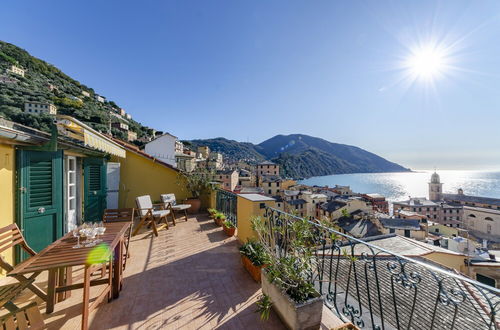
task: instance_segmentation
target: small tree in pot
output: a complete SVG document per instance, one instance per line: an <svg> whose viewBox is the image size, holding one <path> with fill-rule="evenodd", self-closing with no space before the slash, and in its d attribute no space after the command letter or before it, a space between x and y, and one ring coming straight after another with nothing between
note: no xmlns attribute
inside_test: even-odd
<svg viewBox="0 0 500 330"><path fill-rule="evenodd" d="M189 210L190 213L198 213L201 207L201 203L200 196L213 190L211 182L212 176L213 176L211 172L206 170L198 170L193 172L183 172L179 174L178 184L186 188L190 194L192 196L185 201L192 206Z"/></svg>
<svg viewBox="0 0 500 330"><path fill-rule="evenodd" d="M260 217L253 217L252 222L252 227L257 234L262 245L266 248L269 255L269 264L262 271L262 292L269 296L277 313L290 329L318 329L321 324L323 301L321 295L316 291L310 278L314 271L314 260L313 253L315 248L313 231L309 222L304 219L297 219L287 222L287 226L278 226L272 227L275 234L287 239L286 253L278 256L272 247L268 247L266 238L270 238L269 225Z"/></svg>

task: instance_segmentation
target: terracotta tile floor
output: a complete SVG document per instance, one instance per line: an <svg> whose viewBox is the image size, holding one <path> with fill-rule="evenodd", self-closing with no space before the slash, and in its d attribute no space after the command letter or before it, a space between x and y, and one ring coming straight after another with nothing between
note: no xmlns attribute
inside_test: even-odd
<svg viewBox="0 0 500 330"><path fill-rule="evenodd" d="M180 220L168 230L161 230L159 236L153 239L147 230L132 238L130 250L132 255L128 262L125 272L124 286L119 298L109 303L103 303L90 316L90 329L280 329L285 328L274 313L267 322L260 321L256 308L255 302L260 295L260 284L255 283L242 267L238 250L238 244L236 238L229 238L204 215L190 216L189 221ZM45 304L38 299L41 310L49 329L79 329L81 318L81 290L75 290L70 298L57 304L53 313L49 315L45 314ZM28 290L17 300L22 307L24 301L36 299ZM46 283L44 276L40 276L39 284L45 289ZM91 291L95 295L99 287L94 287ZM75 270L75 276L81 275L80 270Z"/></svg>
<svg viewBox="0 0 500 330"><path fill-rule="evenodd" d="M109 303L104 302L89 317L90 329L281 329L285 328L275 313L271 313L270 319L265 322L260 321L255 303L261 293L259 284L254 282L242 267L236 238L230 238L205 215L190 216L188 221L180 220L168 230L161 230L154 240L147 229L131 239L131 257L128 261L125 273L124 286L119 298ZM45 314L45 304L26 289L24 294L15 301L22 307L26 301L37 300L43 316L49 329L79 329L81 325L81 312L82 290L73 291L71 297L56 304L54 312L49 315ZM324 307L322 329L329 329L342 323ZM41 274L36 283L46 290L46 274ZM75 283L81 275L81 270L75 269L74 273ZM91 295L96 296L99 291L99 286L91 288ZM14 279L2 278L0 282L8 282Z"/></svg>

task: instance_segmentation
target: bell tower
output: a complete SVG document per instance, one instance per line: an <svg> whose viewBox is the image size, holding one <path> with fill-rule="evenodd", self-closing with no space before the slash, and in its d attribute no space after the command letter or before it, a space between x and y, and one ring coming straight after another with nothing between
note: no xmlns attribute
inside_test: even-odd
<svg viewBox="0 0 500 330"><path fill-rule="evenodd" d="M429 199L432 201L441 201L442 199L442 187L443 183L440 182L440 178L438 174L434 172L431 177L431 181L429 183Z"/></svg>

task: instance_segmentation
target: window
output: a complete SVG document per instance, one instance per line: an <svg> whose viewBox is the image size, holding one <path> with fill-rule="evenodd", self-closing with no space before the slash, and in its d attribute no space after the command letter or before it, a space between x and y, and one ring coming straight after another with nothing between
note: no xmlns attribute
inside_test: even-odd
<svg viewBox="0 0 500 330"><path fill-rule="evenodd" d="M485 217L485 220L489 221L493 221L494 220L490 217Z"/></svg>
<svg viewBox="0 0 500 330"><path fill-rule="evenodd" d="M271 194L272 193L270 188L268 191L268 194Z"/></svg>
<svg viewBox="0 0 500 330"><path fill-rule="evenodd" d="M490 234L491 234L491 231L492 227L489 223L487 226L487 233Z"/></svg>

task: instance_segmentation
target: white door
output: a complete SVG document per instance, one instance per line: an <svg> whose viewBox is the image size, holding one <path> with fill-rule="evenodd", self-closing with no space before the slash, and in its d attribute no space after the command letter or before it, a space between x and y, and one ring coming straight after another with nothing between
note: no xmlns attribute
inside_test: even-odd
<svg viewBox="0 0 500 330"><path fill-rule="evenodd" d="M120 180L120 163L116 163L108 162L107 165L107 208L112 209L117 209L118 207L119 188Z"/></svg>
<svg viewBox="0 0 500 330"><path fill-rule="evenodd" d="M68 156L66 159L66 180L67 186L66 193L67 191L66 200L66 211L67 217L66 230L69 231L77 226L77 170L76 157Z"/></svg>

